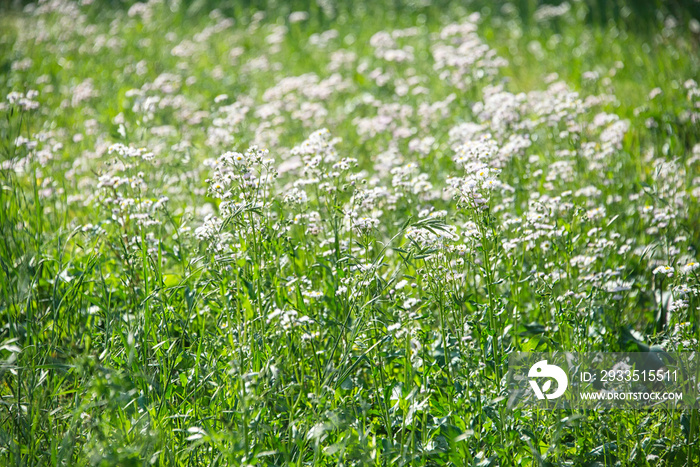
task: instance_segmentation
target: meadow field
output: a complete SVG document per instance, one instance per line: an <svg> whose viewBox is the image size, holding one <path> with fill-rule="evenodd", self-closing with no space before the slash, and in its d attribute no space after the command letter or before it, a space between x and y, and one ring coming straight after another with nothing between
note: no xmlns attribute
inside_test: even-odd
<svg viewBox="0 0 700 467"><path fill-rule="evenodd" d="M456 2L336 0L299 1L123 0L41 0L0 4L0 465L200 466L309 465L617 466L700 466L700 412L696 409L550 409L508 405L507 361L514 352L686 352L700 350L700 281L700 3L575 0L545 4L534 0Z"/></svg>

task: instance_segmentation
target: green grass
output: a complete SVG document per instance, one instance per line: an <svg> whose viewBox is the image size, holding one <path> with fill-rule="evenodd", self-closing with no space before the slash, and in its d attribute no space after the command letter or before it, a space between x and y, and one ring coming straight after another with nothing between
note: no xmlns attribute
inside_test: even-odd
<svg viewBox="0 0 700 467"><path fill-rule="evenodd" d="M543 21L535 2L425 6L418 2L310 2L308 19L292 23L288 16L301 4L271 4L256 15L248 2L223 4L217 14L209 2L155 3L143 9L106 2L86 5L64 2L0 13L0 96L37 90L35 109L11 96L0 105L0 457L2 465L700 465L698 410L546 410L529 407L507 408L506 374L509 355L516 351L633 352L655 344L670 352L698 350L698 270L683 272L700 249L700 107L698 38L690 13L674 5L640 18L634 5L572 2L566 14ZM451 23L473 25L471 52L482 47L504 60L499 67L473 62L462 77L436 68L436 46L453 44L439 34ZM477 177L455 162L466 141L496 145L484 159L497 188L478 187L488 209L476 209L462 177ZM378 31L408 31L385 49L409 51L413 61L386 61L369 42ZM482 125L471 137L452 131L464 122ZM245 162L219 160L226 151L242 152ZM664 264L676 269L672 277L653 271ZM270 153L245 155L252 144ZM424 154L414 147L427 137Z"/></svg>

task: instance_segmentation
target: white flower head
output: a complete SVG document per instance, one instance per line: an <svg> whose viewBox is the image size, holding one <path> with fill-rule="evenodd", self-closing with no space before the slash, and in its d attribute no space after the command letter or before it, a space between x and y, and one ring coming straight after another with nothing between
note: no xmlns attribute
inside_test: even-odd
<svg viewBox="0 0 700 467"><path fill-rule="evenodd" d="M662 265L657 267L653 270L653 274L656 275L664 275L668 277L673 277L675 271L673 267L668 265Z"/></svg>
<svg viewBox="0 0 700 467"><path fill-rule="evenodd" d="M695 261L690 261L685 265L680 268L681 272L684 274L688 274L694 271L700 267L700 263L699 263Z"/></svg>

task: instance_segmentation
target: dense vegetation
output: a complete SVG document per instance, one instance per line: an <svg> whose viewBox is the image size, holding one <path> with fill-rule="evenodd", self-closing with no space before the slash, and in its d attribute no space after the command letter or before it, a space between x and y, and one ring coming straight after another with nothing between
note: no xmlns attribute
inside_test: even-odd
<svg viewBox="0 0 700 467"><path fill-rule="evenodd" d="M693 410L548 411L532 407L507 408L507 358L515 351L642 351L654 346L675 352L698 350L698 249L700 245L700 88L698 84L700 23L684 5L568 1L556 6L530 2L427 6L419 2L312 2L303 10L280 2L256 11L250 4L165 0L136 3L48 0L0 11L0 458L3 465L700 465L700 416Z"/></svg>

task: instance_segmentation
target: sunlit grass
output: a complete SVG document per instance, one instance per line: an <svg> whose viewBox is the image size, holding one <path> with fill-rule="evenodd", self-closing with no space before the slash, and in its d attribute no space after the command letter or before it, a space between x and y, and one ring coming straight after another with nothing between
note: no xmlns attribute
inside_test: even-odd
<svg viewBox="0 0 700 467"><path fill-rule="evenodd" d="M261 12L242 6L157 2L126 7L58 1L0 14L1 161L0 220L0 456L7 465L366 465L695 465L699 463L697 411L552 411L507 407L506 373L509 354L519 351L637 351L655 343L671 352L697 350L700 153L697 27L690 17L671 17L666 9L640 27L631 8L619 22L600 22L601 9L575 1L566 10L539 9L531 2L484 7L314 3L306 12L284 5Z"/></svg>

